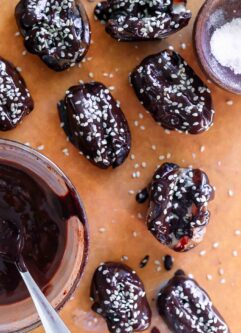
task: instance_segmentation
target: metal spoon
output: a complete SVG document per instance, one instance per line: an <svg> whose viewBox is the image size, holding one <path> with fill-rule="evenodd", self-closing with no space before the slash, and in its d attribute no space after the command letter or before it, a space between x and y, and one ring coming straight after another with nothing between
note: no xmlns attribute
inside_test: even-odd
<svg viewBox="0 0 241 333"><path fill-rule="evenodd" d="M55 310L48 301L34 280L26 267L23 260L22 253L24 241L23 232L22 228L13 222L4 220L0 217L0 257L7 261L15 264L32 298L34 304L36 308L41 321L44 328L47 333L71 333L64 323Z"/></svg>

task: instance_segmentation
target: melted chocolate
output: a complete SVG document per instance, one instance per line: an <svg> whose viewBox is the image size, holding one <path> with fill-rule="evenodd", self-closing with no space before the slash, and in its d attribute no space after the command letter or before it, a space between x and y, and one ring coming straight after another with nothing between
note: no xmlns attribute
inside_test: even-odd
<svg viewBox="0 0 241 333"><path fill-rule="evenodd" d="M144 59L139 66L135 69L131 75L131 82L138 98L144 106L151 114L156 122L160 123L165 128L171 130L175 130L192 134L199 134L209 129L213 124L214 111L213 108L211 94L207 87L181 56L173 51L165 50L155 55L152 55Z"/></svg>
<svg viewBox="0 0 241 333"><path fill-rule="evenodd" d="M214 198L214 191L206 174L202 171L198 169L186 168L182 168L175 164L169 163L165 163L154 174L150 189L150 197L147 221L148 228L157 239L163 244L168 246L176 251L187 251L194 247L201 242L206 231L206 227L209 222L210 214L207 208L208 202Z"/></svg>
<svg viewBox="0 0 241 333"><path fill-rule="evenodd" d="M7 261L13 263L18 263L20 259L23 246L23 235L19 226L7 220L4 220L0 218L0 258L2 258Z"/></svg>
<svg viewBox="0 0 241 333"><path fill-rule="evenodd" d="M99 20L106 22L106 30L112 37L121 41L156 40L165 38L181 29L187 25L191 17L191 12L186 9L186 1L160 0L133 0L109 0L98 3L95 9L95 14Z"/></svg>
<svg viewBox="0 0 241 333"><path fill-rule="evenodd" d="M20 255L17 249L20 249L18 241L19 230L22 230L23 243L22 256L25 264L35 280L41 288L47 287L59 267L65 249L67 233L67 220L77 212L73 203L74 199L70 193L63 197L59 197L50 189L46 183L28 170L28 173L12 165L8 165L0 164L0 213L1 221L7 221L8 229L5 224L0 222L0 254L5 251L11 257ZM9 261L9 257L5 259L0 257L0 305L13 303L21 300L29 296L26 288L14 264ZM5 242L6 236L11 243ZM13 248L7 247L10 243ZM16 253L10 252L15 249ZM3 230L7 230L5 234Z"/></svg>
<svg viewBox="0 0 241 333"><path fill-rule="evenodd" d="M123 163L129 154L131 142L131 135L127 121L119 105L112 96L107 88L103 84L96 82L93 82L71 87L67 92L64 100L60 101L58 107L61 121L66 134L70 140L92 163L101 168L117 167Z"/></svg>
<svg viewBox="0 0 241 333"><path fill-rule="evenodd" d="M6 131L15 128L21 120L33 110L34 104L23 78L14 66L10 63L4 59L0 57L0 131Z"/></svg>
<svg viewBox="0 0 241 333"><path fill-rule="evenodd" d="M159 313L163 318L173 333L209 333L213 332L218 333L231 333L227 325L215 307L213 306L210 298L204 290L194 280L189 278L183 274L178 274L173 277L161 290L158 296L157 305Z"/></svg>
<svg viewBox="0 0 241 333"><path fill-rule="evenodd" d="M88 50L90 43L90 27L87 15L83 6L80 0L21 0L17 6L15 12L16 19L20 30L24 38L24 43L27 50L32 53L38 55L47 66L56 71L62 71L74 65L82 60Z"/></svg>
<svg viewBox="0 0 241 333"><path fill-rule="evenodd" d="M140 331L145 330L149 327L151 319L151 311L146 297L143 283L141 281L135 272L125 265L118 263L112 263L108 262L98 267L93 277L91 289L91 297L93 298L94 302L92 309L106 319L109 331L113 333L130 333L134 331Z"/></svg>

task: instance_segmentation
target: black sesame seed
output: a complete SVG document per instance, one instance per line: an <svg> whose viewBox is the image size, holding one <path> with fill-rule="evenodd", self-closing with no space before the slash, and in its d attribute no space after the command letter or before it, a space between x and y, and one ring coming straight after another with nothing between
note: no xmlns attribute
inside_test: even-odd
<svg viewBox="0 0 241 333"><path fill-rule="evenodd" d="M145 203L147 200L149 196L149 194L147 188L144 188L144 189L138 192L136 196L136 201L140 204Z"/></svg>
<svg viewBox="0 0 241 333"><path fill-rule="evenodd" d="M174 261L172 256L168 255L167 254L164 258L164 266L167 271L170 271L173 267L173 263Z"/></svg>
<svg viewBox="0 0 241 333"><path fill-rule="evenodd" d="M149 255L146 255L141 261L139 265L140 268L143 268L148 264L150 257Z"/></svg>

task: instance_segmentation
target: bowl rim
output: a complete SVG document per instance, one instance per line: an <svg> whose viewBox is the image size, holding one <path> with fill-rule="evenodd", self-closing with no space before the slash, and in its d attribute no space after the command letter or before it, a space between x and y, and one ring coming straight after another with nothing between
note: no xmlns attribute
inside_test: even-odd
<svg viewBox="0 0 241 333"><path fill-rule="evenodd" d="M227 81L225 82L220 79L215 73L216 72L212 70L212 68L206 59L203 49L201 36L203 31L203 27L207 20L210 15L207 15L208 13L210 14L210 8L212 7L213 3L214 0L205 0L197 14L194 24L193 31L193 36L194 48L198 58L200 64L204 71L212 81L220 87L232 93L239 95L241 94L241 87L240 85L240 89L236 88L235 88L233 84L228 83L233 81ZM222 1L220 0L216 0L216 2L218 1Z"/></svg>
<svg viewBox="0 0 241 333"><path fill-rule="evenodd" d="M84 234L83 260L81 262L76 278L69 291L64 297L60 304L54 307L56 311L60 311L71 298L78 286L85 270L88 259L89 251L89 227L88 223L87 216L83 203L76 188L65 173L51 160L47 157L35 149L22 143L13 140L5 139L0 138L0 147L6 146L18 149L36 158L37 164L39 159L46 165L50 166L51 170L61 177L64 181L69 189L74 193L78 207L82 214L82 219L81 221L83 226ZM42 322L39 320L25 327L13 332L16 333L23 333L28 332L40 326Z"/></svg>

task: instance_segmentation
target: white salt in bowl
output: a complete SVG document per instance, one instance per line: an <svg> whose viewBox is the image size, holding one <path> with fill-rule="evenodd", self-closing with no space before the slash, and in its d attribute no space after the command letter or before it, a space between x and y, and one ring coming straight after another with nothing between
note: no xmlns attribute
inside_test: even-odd
<svg viewBox="0 0 241 333"><path fill-rule="evenodd" d="M211 80L226 90L236 94L241 94L241 74L235 74L231 68L221 65L214 56L211 50L211 40L215 31L234 19L241 18L241 0L207 0L200 10L197 16L194 28L194 33L193 35L196 52L201 65L204 70ZM223 42L225 43L225 38Z"/></svg>

